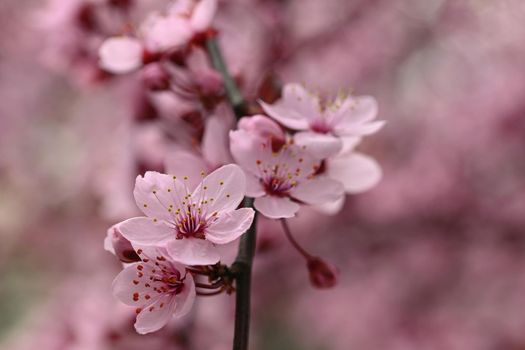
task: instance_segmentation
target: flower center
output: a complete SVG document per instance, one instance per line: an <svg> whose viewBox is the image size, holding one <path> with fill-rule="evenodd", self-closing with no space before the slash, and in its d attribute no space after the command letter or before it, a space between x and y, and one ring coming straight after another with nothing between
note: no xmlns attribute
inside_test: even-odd
<svg viewBox="0 0 525 350"><path fill-rule="evenodd" d="M314 119L310 124L310 126L311 130L320 133L327 134L331 132L332 128L325 119Z"/></svg>
<svg viewBox="0 0 525 350"><path fill-rule="evenodd" d="M205 230L208 225L207 221L205 217L202 212L201 208L196 206L195 204L188 204L185 211L178 210L176 213L176 239L190 238L191 237L201 239L205 239Z"/></svg>

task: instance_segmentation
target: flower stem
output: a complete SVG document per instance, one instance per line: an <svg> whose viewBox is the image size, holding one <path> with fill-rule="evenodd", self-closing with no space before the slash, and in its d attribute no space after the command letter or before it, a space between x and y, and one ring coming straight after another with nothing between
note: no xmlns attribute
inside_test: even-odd
<svg viewBox="0 0 525 350"><path fill-rule="evenodd" d="M280 219L283 229L287 238L296 250L307 260L310 260L314 257L306 251L296 240L293 236L286 220L287 219L281 218L283 219Z"/></svg>
<svg viewBox="0 0 525 350"><path fill-rule="evenodd" d="M251 284L251 275L253 258L255 254L256 240L256 222L257 217L256 214L253 221L247 232L242 235L239 244L238 253L236 259L231 268L236 280L236 302L233 350L247 350L249 342L250 310ZM206 48L212 64L215 69L220 72L223 78L224 86L228 100L235 114L237 120L243 117L246 113L246 104L238 88L236 83L229 73L216 40L214 36L210 36L206 41ZM253 208L253 198L244 197L243 206Z"/></svg>

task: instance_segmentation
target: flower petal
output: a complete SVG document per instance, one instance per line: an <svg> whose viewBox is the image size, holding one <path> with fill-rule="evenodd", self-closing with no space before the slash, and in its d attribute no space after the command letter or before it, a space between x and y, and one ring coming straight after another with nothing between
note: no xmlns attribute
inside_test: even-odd
<svg viewBox="0 0 525 350"><path fill-rule="evenodd" d="M164 222L159 220L156 223L153 218L141 217L136 217L124 221L117 225L123 237L130 241L132 244L155 245L164 243L174 238L174 229L170 227Z"/></svg>
<svg viewBox="0 0 525 350"><path fill-rule="evenodd" d="M169 255L176 261L188 265L209 265L214 264L220 261L220 257L213 244L209 241L203 239L191 238L182 238L184 239L174 240L168 243L167 247Z"/></svg>
<svg viewBox="0 0 525 350"><path fill-rule="evenodd" d="M177 48L186 44L191 38L193 34L189 21L187 18L177 15L164 15L157 13L153 13L144 21L140 29L140 31L147 45L147 49L154 52L161 51L166 51Z"/></svg>
<svg viewBox="0 0 525 350"><path fill-rule="evenodd" d="M246 190L246 178L242 169L238 165L230 164L221 167L204 178L199 186L195 190L192 195L194 203L208 202L203 206L209 218L215 212L226 212L236 209L244 197Z"/></svg>
<svg viewBox="0 0 525 350"><path fill-rule="evenodd" d="M255 212L250 208L241 208L228 213L220 214L218 220L212 223L206 230L206 238L212 242L218 244L225 244L233 241L247 231L253 220Z"/></svg>
<svg viewBox="0 0 525 350"><path fill-rule="evenodd" d="M289 198L285 197L269 196L263 196L255 199L254 204L255 209L265 216L272 219L281 218L287 218L294 217L300 207L297 203L292 202Z"/></svg>
<svg viewBox="0 0 525 350"><path fill-rule="evenodd" d="M201 0L195 7L192 15L190 20L192 28L197 32L204 31L209 28L212 22L214 16L217 10L217 0Z"/></svg>
<svg viewBox="0 0 525 350"><path fill-rule="evenodd" d="M103 69L112 73L121 74L130 72L138 68L142 65L143 48L139 40L129 37L112 37L103 42L99 49L99 53L100 65Z"/></svg>
<svg viewBox="0 0 525 350"><path fill-rule="evenodd" d="M228 134L232 123L225 118L222 118L218 116L210 116L207 120L202 142L202 153L207 162L214 167L218 167L231 162L231 158L229 148L229 139Z"/></svg>
<svg viewBox="0 0 525 350"><path fill-rule="evenodd" d="M261 106L267 114L289 128L299 130L307 130L309 127L309 121L320 115L319 102L319 97L309 92L302 85L291 83L293 84L287 84L283 89L283 94L282 98L272 105L270 105L260 101Z"/></svg>
<svg viewBox="0 0 525 350"><path fill-rule="evenodd" d="M306 151L316 158L320 159L327 158L336 154L341 150L343 144L341 139L337 137L327 134L323 134L312 132L307 131L303 132L299 132L294 135L294 141L297 145L306 147Z"/></svg>
<svg viewBox="0 0 525 350"><path fill-rule="evenodd" d="M368 190L375 186L380 180L382 176L382 171L378 163L372 158L361 153L353 152L355 153L344 154L329 160L327 164L327 174L328 176L341 182L344 186L346 192L354 194L363 192Z"/></svg>
<svg viewBox="0 0 525 350"><path fill-rule="evenodd" d="M203 178L202 173L207 174L208 166L202 157L194 153L182 150L178 150L167 156L166 163L166 171L170 174L176 175L178 178L183 179L187 177L188 189L192 191L196 188Z"/></svg>
<svg viewBox="0 0 525 350"><path fill-rule="evenodd" d="M258 177L257 177L250 173L245 172L246 178L246 196L254 198L263 196L265 193L264 187L262 185Z"/></svg>
<svg viewBox="0 0 525 350"><path fill-rule="evenodd" d="M170 210L170 205L180 208L180 199L190 193L189 186L173 176L154 172L146 172L144 177L138 176L135 184L134 195L137 205L147 216L161 220L172 221L173 217Z"/></svg>
<svg viewBox="0 0 525 350"><path fill-rule="evenodd" d="M329 215L335 215L340 212L344 205L346 197L342 195L339 199L333 202L327 202L323 204L316 206L315 209L324 214Z"/></svg>
<svg viewBox="0 0 525 350"><path fill-rule="evenodd" d="M196 295L194 279L190 273L185 274L184 287L180 294L176 294L176 307L174 311L174 315L173 316L177 318L186 315L191 309L195 300Z"/></svg>
<svg viewBox="0 0 525 350"><path fill-rule="evenodd" d="M164 294L150 304L145 306L137 316L135 326L136 331L140 334L147 334L158 330L167 324L171 319L177 304L174 296L170 294Z"/></svg>
<svg viewBox="0 0 525 350"><path fill-rule="evenodd" d="M264 154L262 145L260 140L255 140L246 130L237 130L233 131L230 131L230 150L235 162L241 166L245 170L254 174L258 174L258 167L256 161L260 155Z"/></svg>
<svg viewBox="0 0 525 350"><path fill-rule="evenodd" d="M306 203L315 205L337 200L344 195L344 187L340 182L326 177L317 177L315 178L301 183L290 191L292 197Z"/></svg>
<svg viewBox="0 0 525 350"><path fill-rule="evenodd" d="M113 282L112 287L113 295L126 305L135 306L142 306L153 302L161 296L153 288L159 288L163 286L162 282L149 279L153 275L151 266L150 266L141 262L131 264L124 268L116 277Z"/></svg>

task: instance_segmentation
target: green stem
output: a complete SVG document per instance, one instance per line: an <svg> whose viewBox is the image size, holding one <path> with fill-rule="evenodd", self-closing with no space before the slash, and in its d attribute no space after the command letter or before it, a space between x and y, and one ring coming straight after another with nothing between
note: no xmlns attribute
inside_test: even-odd
<svg viewBox="0 0 525 350"><path fill-rule="evenodd" d="M252 264L255 253L256 243L256 222L257 216L255 216L252 224L246 233L243 234L240 240L237 257L231 268L235 276L236 284L236 298L235 321L233 346L233 350L247 350L249 342L250 312L251 282ZM213 36L206 40L206 47L213 67L222 74L225 89L228 100L235 114L237 120L243 117L246 113L246 104L234 80L229 73L216 40ZM243 206L253 208L253 198L244 197Z"/></svg>

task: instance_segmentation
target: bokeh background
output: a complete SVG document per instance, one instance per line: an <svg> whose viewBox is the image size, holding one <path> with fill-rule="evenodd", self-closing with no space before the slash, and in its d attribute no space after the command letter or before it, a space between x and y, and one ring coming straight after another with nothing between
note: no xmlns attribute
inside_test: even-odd
<svg viewBox="0 0 525 350"><path fill-rule="evenodd" d="M310 287L304 262L288 243L277 225L262 221L254 275L252 341L254 349L354 350L525 350L525 3L521 0L222 0L216 23L230 69L242 79L245 96L253 97L257 86L270 74L285 82L299 81L328 95L346 87L358 94L373 94L380 103L380 119L387 120L387 126L358 147L382 165L384 178L372 191L347 198L344 210L337 217L327 217L305 209L290 225L303 246L340 267L338 287L321 291ZM131 196L134 177L145 169L158 169L174 141L183 139L185 103L145 93L137 76L108 77L97 68L96 51L105 35L89 31L89 6L102 6L110 0L1 0L0 11L0 349L78 350L113 349L229 349L232 335L233 295L199 300L191 316L151 336L138 336L132 331L133 314L111 296L110 283L121 267L117 260L102 248L107 227L137 213ZM129 19L137 24L149 10L163 7L163 1L136 1ZM114 33L115 13L98 14Z"/></svg>

